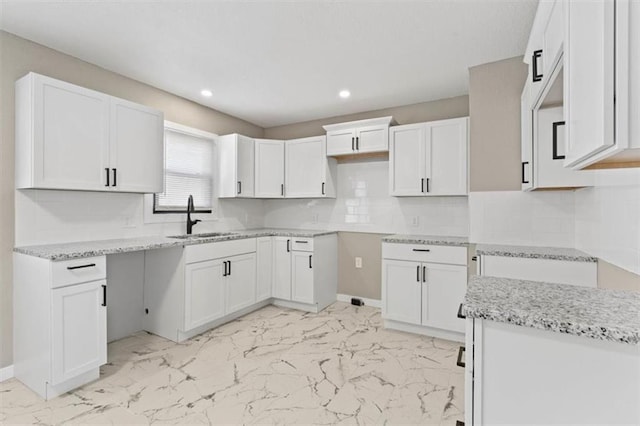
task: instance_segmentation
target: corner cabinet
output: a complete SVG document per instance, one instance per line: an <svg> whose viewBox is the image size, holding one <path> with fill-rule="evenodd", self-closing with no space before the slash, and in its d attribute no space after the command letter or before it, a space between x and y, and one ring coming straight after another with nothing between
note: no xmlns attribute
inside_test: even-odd
<svg viewBox="0 0 640 426"><path fill-rule="evenodd" d="M102 256L64 261L55 261L14 253L14 373L17 378L45 399L52 398L98 378L100 366L107 362L107 300L106 257Z"/></svg>
<svg viewBox="0 0 640 426"><path fill-rule="evenodd" d="M285 198L336 198L336 160L327 158L325 154L326 146L326 136L304 138L285 141Z"/></svg>
<svg viewBox="0 0 640 426"><path fill-rule="evenodd" d="M391 116L379 118L322 126L327 131L326 156L336 156L354 154L384 152L388 152L388 129L393 120Z"/></svg>
<svg viewBox="0 0 640 426"><path fill-rule="evenodd" d="M54 189L148 193L164 192L164 161L163 112L95 91L34 73L30 73L16 82L16 189Z"/></svg>
<svg viewBox="0 0 640 426"><path fill-rule="evenodd" d="M221 198L254 198L255 158L255 139L237 134L231 134L217 138L216 142L218 163L218 196Z"/></svg>
<svg viewBox="0 0 640 426"><path fill-rule="evenodd" d="M468 195L468 117L460 118L424 123L396 126L391 127L389 131L390 137L389 176L390 194L394 196L425 196Z"/></svg>
<svg viewBox="0 0 640 426"><path fill-rule="evenodd" d="M464 342L464 321L457 317L457 310L465 295L468 275L466 247L441 246L414 244L382 243L382 315L386 327Z"/></svg>

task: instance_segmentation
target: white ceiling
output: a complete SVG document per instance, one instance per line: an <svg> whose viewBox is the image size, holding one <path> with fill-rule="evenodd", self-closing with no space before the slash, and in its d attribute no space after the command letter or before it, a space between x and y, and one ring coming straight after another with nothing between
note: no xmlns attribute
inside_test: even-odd
<svg viewBox="0 0 640 426"><path fill-rule="evenodd" d="M468 67L524 54L538 0L325 1L77 1L1 1L0 26L7 31L181 96L265 127L450 97L468 93ZM339 99L338 91L347 87L353 95L347 100ZM199 95L202 88L211 89L213 96L207 99Z"/></svg>

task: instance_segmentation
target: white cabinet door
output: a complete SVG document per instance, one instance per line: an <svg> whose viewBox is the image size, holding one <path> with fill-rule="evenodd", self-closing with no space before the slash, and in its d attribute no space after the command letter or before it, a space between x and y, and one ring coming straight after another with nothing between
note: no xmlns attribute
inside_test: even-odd
<svg viewBox="0 0 640 426"><path fill-rule="evenodd" d="M308 303L310 304L315 303L314 292L313 267L313 254L309 252L302 252L294 251L291 258L292 266L292 283L291 288L292 295L291 299L298 302Z"/></svg>
<svg viewBox="0 0 640 426"><path fill-rule="evenodd" d="M100 93L39 75L31 74L32 81L26 80L20 84L32 84L33 99L19 99L18 110L33 108L34 120L32 130L34 156L33 175L33 187L57 189L100 190L110 190L106 185L107 170L109 166L109 96ZM26 120L31 114L24 116L20 110L19 115Z"/></svg>
<svg viewBox="0 0 640 426"><path fill-rule="evenodd" d="M545 77L550 76L557 63L560 59L562 52L562 47L564 39L564 14L563 1L559 0L555 0L548 20L544 29L543 38L543 73Z"/></svg>
<svg viewBox="0 0 640 426"><path fill-rule="evenodd" d="M255 139L255 197L264 198L283 198L285 189L284 184L285 176L285 148L284 141L277 140Z"/></svg>
<svg viewBox="0 0 640 426"><path fill-rule="evenodd" d="M325 136L288 140L285 145L285 152L286 156L285 167L285 180L286 196L294 198L315 197L321 197L326 195L326 191L327 159L325 153Z"/></svg>
<svg viewBox="0 0 640 426"><path fill-rule="evenodd" d="M422 267L422 324L428 326L456 332L465 333L465 323L463 319L457 318L457 311L465 296L467 280L467 268L463 266L426 263Z"/></svg>
<svg viewBox="0 0 640 426"><path fill-rule="evenodd" d="M390 184L390 194L396 196L408 196L423 195L423 182L425 170L425 163L427 156L425 152L425 135L426 127L424 123L415 124L391 127L389 131L390 135L390 153L389 162Z"/></svg>
<svg viewBox="0 0 640 426"><path fill-rule="evenodd" d="M589 165L589 159L603 150L614 145L614 127L615 51L614 46L615 24L614 14L617 2L605 0L592 1L565 1L565 16L564 100L567 137L565 166Z"/></svg>
<svg viewBox="0 0 640 426"><path fill-rule="evenodd" d="M256 253L250 253L244 255L234 256L227 259L226 294L226 305L225 314L229 314L238 311L255 303L256 299Z"/></svg>
<svg viewBox="0 0 640 426"><path fill-rule="evenodd" d="M326 139L326 150L325 155L328 156L351 154L355 152L355 141L356 133L355 129L345 129L341 130L336 130L327 132Z"/></svg>
<svg viewBox="0 0 640 426"><path fill-rule="evenodd" d="M52 375L51 383L55 385L94 369L106 363L107 356L106 315L106 280L101 280L54 289L51 292L52 313L51 324Z"/></svg>
<svg viewBox="0 0 640 426"><path fill-rule="evenodd" d="M274 245L273 280L272 297L285 300L291 300L291 253L290 249L291 245L291 239L286 237L273 237Z"/></svg>
<svg viewBox="0 0 640 426"><path fill-rule="evenodd" d="M528 77L521 96L521 191L530 190L533 186L533 163L532 159L533 151L533 112L531 108L531 103L530 99L531 91L531 82Z"/></svg>
<svg viewBox="0 0 640 426"><path fill-rule="evenodd" d="M256 258L257 265L256 269L257 273L256 280L256 301L258 302L267 299L271 297L273 278L274 263L273 250L273 242L272 237L258 237L256 243Z"/></svg>
<svg viewBox="0 0 640 426"><path fill-rule="evenodd" d="M237 157L236 161L237 173L238 197L254 197L254 178L255 174L254 153L254 139L239 135L238 135L237 142Z"/></svg>
<svg viewBox="0 0 640 426"><path fill-rule="evenodd" d="M383 305L382 314L385 319L394 320L415 324L421 324L421 264L417 262L401 261L383 259L383 296L382 294Z"/></svg>
<svg viewBox="0 0 640 426"><path fill-rule="evenodd" d="M219 318L225 315L225 282L223 261L219 259L189 264L185 265L185 316L184 331L188 331L202 325Z"/></svg>
<svg viewBox="0 0 640 426"><path fill-rule="evenodd" d="M162 193L164 189L164 125L162 112L141 105L111 97L110 168L110 185L113 190L126 192L149 193Z"/></svg>
<svg viewBox="0 0 640 426"><path fill-rule="evenodd" d="M369 126L356 129L356 144L355 148L358 153L377 152L384 152L388 151L389 125L378 125L376 126Z"/></svg>
<svg viewBox="0 0 640 426"><path fill-rule="evenodd" d="M427 138L426 163L427 167L426 174L425 191L426 195L467 195L467 156L468 134L467 127L468 117L456 119L446 120L428 123L427 128Z"/></svg>

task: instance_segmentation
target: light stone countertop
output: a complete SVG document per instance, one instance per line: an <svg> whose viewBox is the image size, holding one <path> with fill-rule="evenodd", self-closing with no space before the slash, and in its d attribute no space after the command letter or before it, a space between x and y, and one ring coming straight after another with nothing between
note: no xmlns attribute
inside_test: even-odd
<svg viewBox="0 0 640 426"><path fill-rule="evenodd" d="M640 292L604 289L482 276L471 276L462 308L462 314L469 318L477 318L602 340L640 345Z"/></svg>
<svg viewBox="0 0 640 426"><path fill-rule="evenodd" d="M382 238L382 242L391 243L414 244L435 245L458 246L463 246L465 247L469 245L467 237L438 236L422 235L412 235L394 234Z"/></svg>
<svg viewBox="0 0 640 426"><path fill-rule="evenodd" d="M576 249L570 248L546 247L508 245L479 244L476 247L476 254L480 255L523 258L545 259L584 262L597 262L597 257L592 256Z"/></svg>
<svg viewBox="0 0 640 426"><path fill-rule="evenodd" d="M20 253L56 261L128 252L207 243L268 236L276 236L310 238L336 233L336 231L318 230L276 229L264 228L266 229L258 229L231 231L222 231L226 235L222 235L203 238L188 239L172 238L164 236L152 236L90 241L15 247L14 252Z"/></svg>

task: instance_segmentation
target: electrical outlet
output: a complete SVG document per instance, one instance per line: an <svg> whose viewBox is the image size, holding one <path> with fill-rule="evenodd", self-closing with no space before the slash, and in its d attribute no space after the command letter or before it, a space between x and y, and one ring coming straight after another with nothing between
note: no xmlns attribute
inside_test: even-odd
<svg viewBox="0 0 640 426"><path fill-rule="evenodd" d="M411 225L414 227L418 227L419 225L419 216L412 216L411 221Z"/></svg>
<svg viewBox="0 0 640 426"><path fill-rule="evenodd" d="M362 258L360 257L356 257L355 260L355 267L359 269L360 268L362 268Z"/></svg>

